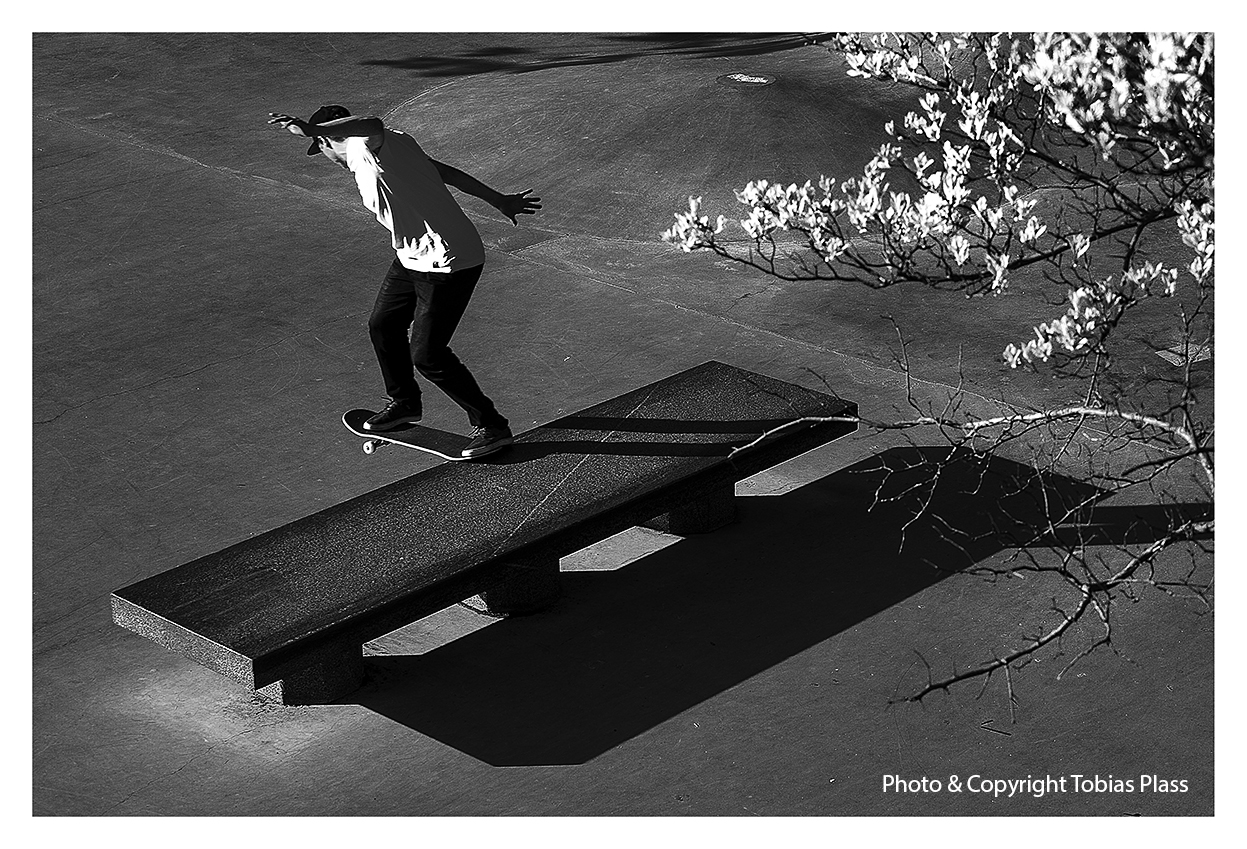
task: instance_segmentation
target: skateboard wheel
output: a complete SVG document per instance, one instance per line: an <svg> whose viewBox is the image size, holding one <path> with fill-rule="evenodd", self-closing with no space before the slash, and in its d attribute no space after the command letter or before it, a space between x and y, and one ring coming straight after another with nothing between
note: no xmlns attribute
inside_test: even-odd
<svg viewBox="0 0 1247 849"><path fill-rule="evenodd" d="M363 450L365 454L371 455L376 449L379 444L374 441L367 441L363 443Z"/></svg>

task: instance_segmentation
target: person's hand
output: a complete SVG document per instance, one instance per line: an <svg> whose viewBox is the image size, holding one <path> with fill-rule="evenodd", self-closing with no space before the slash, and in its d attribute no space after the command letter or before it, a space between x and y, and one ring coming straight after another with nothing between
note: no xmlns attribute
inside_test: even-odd
<svg viewBox="0 0 1247 849"><path fill-rule="evenodd" d="M276 124L286 129L294 135L305 137L311 137L310 124L297 117L280 113L270 113L269 124Z"/></svg>
<svg viewBox="0 0 1247 849"><path fill-rule="evenodd" d="M497 208L512 221L513 225L519 225L516 216L522 214L533 214L542 207L539 197L527 197L533 190L526 190L519 193L502 196Z"/></svg>

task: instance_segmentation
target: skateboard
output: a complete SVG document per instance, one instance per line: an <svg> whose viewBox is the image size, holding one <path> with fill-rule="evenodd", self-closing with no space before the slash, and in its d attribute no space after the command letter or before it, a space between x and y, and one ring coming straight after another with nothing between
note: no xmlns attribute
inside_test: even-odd
<svg viewBox="0 0 1247 849"><path fill-rule="evenodd" d="M362 409L352 409L342 416L343 424L353 433L366 439L363 445L363 452L370 455L378 448L388 444L399 445L420 450L451 461L461 461L472 459L461 456L461 451L470 441L469 437L430 428L417 424L412 424L385 431L364 430L363 424L376 412Z"/></svg>

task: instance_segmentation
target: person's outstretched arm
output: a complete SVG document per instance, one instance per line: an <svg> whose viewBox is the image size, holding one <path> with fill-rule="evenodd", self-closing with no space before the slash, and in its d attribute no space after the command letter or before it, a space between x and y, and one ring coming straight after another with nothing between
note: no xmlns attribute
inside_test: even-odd
<svg viewBox="0 0 1247 849"><path fill-rule="evenodd" d="M374 117L365 117L351 116L324 122L319 124L312 124L297 117L281 113L270 113L269 124L278 124L293 134L310 138L317 137L343 138L350 137L372 137L381 135L385 129L381 119Z"/></svg>
<svg viewBox="0 0 1247 849"><path fill-rule="evenodd" d="M444 183L483 200L496 208L515 224L519 225L516 216L520 214L533 214L541 208L540 197L526 197L531 193L532 189L513 194L503 194L487 186L474 177L459 169L430 158L431 163L436 167Z"/></svg>

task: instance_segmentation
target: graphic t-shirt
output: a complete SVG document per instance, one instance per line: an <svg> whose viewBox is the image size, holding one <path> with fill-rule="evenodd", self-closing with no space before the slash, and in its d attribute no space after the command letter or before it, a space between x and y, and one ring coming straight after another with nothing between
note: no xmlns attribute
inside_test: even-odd
<svg viewBox="0 0 1247 849"><path fill-rule="evenodd" d="M392 243L400 263L408 269L425 272L448 273L478 266L485 262L484 248L478 232L442 180L436 168L415 140L403 132L385 128L381 146L376 151L370 150L365 137L349 137L346 144L347 164L353 173L364 204L392 234Z"/></svg>

